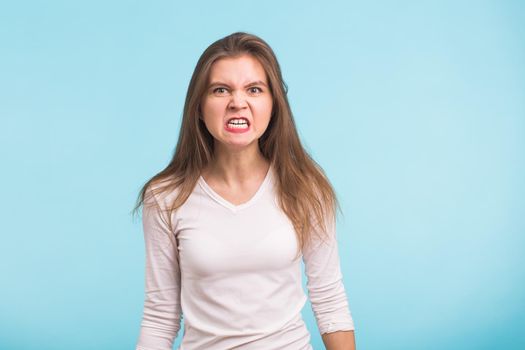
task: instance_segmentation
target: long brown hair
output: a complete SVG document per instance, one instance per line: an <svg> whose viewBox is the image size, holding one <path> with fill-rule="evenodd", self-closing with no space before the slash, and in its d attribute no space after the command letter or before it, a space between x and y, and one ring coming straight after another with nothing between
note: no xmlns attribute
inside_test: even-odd
<svg viewBox="0 0 525 350"><path fill-rule="evenodd" d="M299 138L287 97L288 88L282 77L280 67L274 52L266 42L257 36L243 32L236 32L212 43L203 53L197 63L187 90L180 132L175 152L168 166L145 183L140 192L133 213L146 201L146 195L151 184L153 196L163 193L178 192L167 210L171 228L171 213L183 204L191 194L204 167L212 160L214 148L213 136L209 133L204 123L199 117L201 115L200 104L207 88L210 71L213 63L222 58L236 57L247 54L257 59L264 66L273 100L272 115L266 131L258 140L259 147L263 156L273 164L277 180L278 203L293 224L297 235L298 247L297 257L305 246L315 235L323 239L335 222L337 209L340 209L336 194L323 170L304 149Z"/></svg>

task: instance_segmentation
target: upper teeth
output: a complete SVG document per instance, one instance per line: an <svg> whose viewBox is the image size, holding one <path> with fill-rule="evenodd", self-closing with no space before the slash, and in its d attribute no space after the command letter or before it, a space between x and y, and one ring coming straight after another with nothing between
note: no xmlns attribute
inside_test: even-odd
<svg viewBox="0 0 525 350"><path fill-rule="evenodd" d="M232 119L227 123L232 124L247 124L247 121L243 119Z"/></svg>

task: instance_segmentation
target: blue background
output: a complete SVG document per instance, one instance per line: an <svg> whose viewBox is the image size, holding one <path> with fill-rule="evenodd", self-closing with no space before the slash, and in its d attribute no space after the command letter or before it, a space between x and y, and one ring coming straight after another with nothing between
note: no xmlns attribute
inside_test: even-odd
<svg viewBox="0 0 525 350"><path fill-rule="evenodd" d="M0 349L132 349L139 333L144 289L144 249L140 220L132 220L130 212L141 184L167 165L176 143L186 89L198 57L211 42L240 29L264 38L275 50L289 88L289 98L304 145L327 172L339 196L344 214L337 223L344 280L355 324L357 349L525 349L525 214L525 4L517 1L396 1L389 2L321 1L206 1L178 3L174 1L64 1L4 1L0 6L0 94L2 187L0 265ZM302 310L316 350L323 348L309 304Z"/></svg>

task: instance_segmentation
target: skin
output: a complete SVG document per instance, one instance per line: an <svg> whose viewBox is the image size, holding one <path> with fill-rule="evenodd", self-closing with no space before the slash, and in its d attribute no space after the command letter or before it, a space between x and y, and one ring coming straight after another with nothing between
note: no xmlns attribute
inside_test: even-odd
<svg viewBox="0 0 525 350"><path fill-rule="evenodd" d="M201 104L202 114L201 118L214 139L214 160L203 170L202 175L207 183L221 196L235 205L248 201L255 193L264 179L269 167L269 162L263 157L258 146L258 140L264 133L268 126L271 117L273 101L264 69L261 63L251 55L243 55L238 57L221 59L213 63L210 74L208 88ZM327 350L355 350L354 331L339 331L323 334L322 338ZM229 118L241 115L246 117L250 123L249 130L243 133L233 133L226 130L225 125Z"/></svg>
<svg viewBox="0 0 525 350"><path fill-rule="evenodd" d="M210 74L208 88L201 103L202 119L210 133L214 138L214 159L208 167L202 171L202 175L209 185L225 198L234 204L240 204L250 199L264 179L270 164L263 156L258 146L258 140L264 133L270 121L273 101L264 69L260 62L250 55L243 55L238 57L221 59L213 63ZM225 125L230 117L243 115L250 122L249 131L242 133L233 133L226 130Z"/></svg>
<svg viewBox="0 0 525 350"><path fill-rule="evenodd" d="M355 342L354 331L337 331L335 332L322 334L322 339L324 343L327 350L355 350L356 346L355 347Z"/></svg>

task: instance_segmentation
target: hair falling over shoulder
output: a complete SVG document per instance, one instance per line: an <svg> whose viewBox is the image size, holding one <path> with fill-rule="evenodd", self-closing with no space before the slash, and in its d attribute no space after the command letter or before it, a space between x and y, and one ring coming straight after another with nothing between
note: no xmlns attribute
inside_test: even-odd
<svg viewBox="0 0 525 350"><path fill-rule="evenodd" d="M147 181L140 191L133 213L148 201L147 195L150 191L155 196L177 190L177 194L168 209L170 213L182 205L190 195L196 184L203 168L213 159L213 138L200 118L200 104L206 90L211 67L214 62L220 59L248 54L259 60L266 72L273 99L273 106L270 122L264 134L258 139L261 152L273 165L277 181L278 201L281 208L292 222L296 232L298 243L297 258L301 251L315 236L321 239L325 238L335 220L339 205L336 194L323 170L312 158L302 146L287 97L288 88L282 77L280 66L272 49L265 41L255 35L242 32L236 32L214 42L203 53L197 63L188 87L178 141L172 158L167 167ZM169 221L172 215L167 215Z"/></svg>

